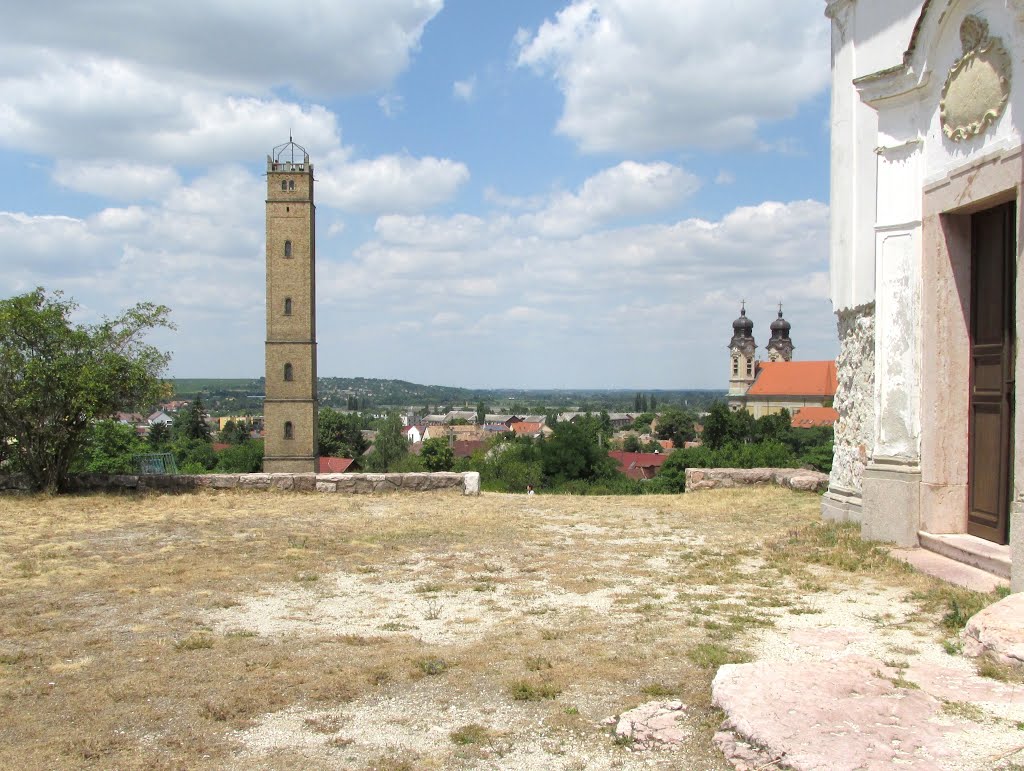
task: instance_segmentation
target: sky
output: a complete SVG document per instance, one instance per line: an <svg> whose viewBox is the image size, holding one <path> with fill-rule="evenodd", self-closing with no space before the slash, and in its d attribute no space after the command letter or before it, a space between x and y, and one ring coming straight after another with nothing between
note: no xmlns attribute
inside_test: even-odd
<svg viewBox="0 0 1024 771"><path fill-rule="evenodd" d="M0 25L0 173L0 298L46 287L78 301L77 320L89 324L144 300L168 305L177 330L154 333L149 340L172 353L171 377L259 377L264 370L266 154L291 136L310 153L316 176L318 369L321 376L386 378L465 387L673 389L727 387L730 326L745 298L761 357L781 300L799 360L833 358L839 349L828 289L829 28L821 0L751 0L339 0L143 3L120 0L55 0L20 6L17 25Z"/></svg>

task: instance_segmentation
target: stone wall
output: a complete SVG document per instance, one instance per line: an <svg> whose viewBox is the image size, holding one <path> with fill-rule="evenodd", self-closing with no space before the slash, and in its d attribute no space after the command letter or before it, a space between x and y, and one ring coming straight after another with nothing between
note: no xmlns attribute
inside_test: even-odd
<svg viewBox="0 0 1024 771"><path fill-rule="evenodd" d="M480 477L478 472L437 472L433 473L393 473L379 474L347 473L341 474L279 473L184 475L84 474L71 477L69 487L69 492L101 492L132 491L187 492L205 489L288 490L302 492L361 494L392 492L422 492L449 489L461 489L464 495L480 495ZM0 475L0 490L28 490L26 480L13 475Z"/></svg>
<svg viewBox="0 0 1024 771"><path fill-rule="evenodd" d="M833 405L839 413L839 419L835 426L835 448L829 488L838 495L859 497L862 491L862 479L874 442L875 417L874 412L875 328L875 311L874 302L855 308L838 312L838 329L841 348L837 362L837 390Z"/></svg>
<svg viewBox="0 0 1024 771"><path fill-rule="evenodd" d="M758 468L750 469L722 468L713 469L701 468L687 468L686 473L686 491L691 492L696 490L730 488L743 486L773 484L796 490L822 492L828 488L829 476L817 471L802 469Z"/></svg>

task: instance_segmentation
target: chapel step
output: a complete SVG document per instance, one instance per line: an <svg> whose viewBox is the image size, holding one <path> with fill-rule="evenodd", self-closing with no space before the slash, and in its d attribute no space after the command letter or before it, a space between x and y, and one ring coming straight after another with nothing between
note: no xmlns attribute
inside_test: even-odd
<svg viewBox="0 0 1024 771"><path fill-rule="evenodd" d="M1009 580L1011 573L1010 546L1001 545L967 534L937 534L919 531L919 540L922 548L985 571L1005 579Z"/></svg>

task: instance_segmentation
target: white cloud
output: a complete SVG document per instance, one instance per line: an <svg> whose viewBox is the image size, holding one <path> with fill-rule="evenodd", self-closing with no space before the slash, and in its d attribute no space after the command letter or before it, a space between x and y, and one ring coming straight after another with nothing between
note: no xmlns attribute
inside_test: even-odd
<svg viewBox="0 0 1024 771"><path fill-rule="evenodd" d="M828 24L807 0L777 0L766 13L746 3L723 3L712 0L687 0L684 10L671 0L575 0L528 37L517 33L518 63L552 75L566 98L558 129L588 151L646 151L685 146L724 147L756 143L759 124L792 116L801 104L824 89L828 82Z"/></svg>
<svg viewBox="0 0 1024 771"><path fill-rule="evenodd" d="M349 161L344 153L336 153L317 165L317 199L319 203L347 210L361 212L416 212L450 200L470 176L468 168L463 164L449 159L428 157L416 158L406 155L385 155L373 159Z"/></svg>
<svg viewBox="0 0 1024 771"><path fill-rule="evenodd" d="M306 107L272 98L252 96L231 96L206 88L160 80L137 68L116 60L91 58L78 61L47 55L38 57L40 68L22 78L0 77L0 145L68 159L113 159L150 165L223 163L258 158L293 130L310 149L326 152L341 141L335 115L317 104Z"/></svg>
<svg viewBox="0 0 1024 771"><path fill-rule="evenodd" d="M571 236L540 234L524 216L390 216L378 218L374 239L359 246L351 257L333 263L318 280L322 313L357 320L353 334L378 339L398 356L422 346L424 341L385 336L364 318L387 318L396 324L433 320L417 333L425 336L434 355L416 361L417 382L470 382L475 375L480 381L513 385L528 382L544 386L601 384L721 387L726 376L724 351L741 298L746 298L759 343L765 343L777 300L782 299L803 359L834 356L834 334L828 302L827 267L828 208L816 201L792 201L737 208L717 220L677 219L667 223L593 229ZM444 362L454 361L471 345L472 363L454 370ZM352 371L363 371L358 351L344 363ZM586 373L568 382L554 381L552 373ZM320 369L333 372L328 351Z"/></svg>
<svg viewBox="0 0 1024 771"><path fill-rule="evenodd" d="M544 236L573 236L604 223L657 212L678 203L694 193L699 187L699 179L681 168L662 162L644 164L626 161L586 179L578 193L563 193L555 196L546 209L534 215L527 215L522 218Z"/></svg>
<svg viewBox="0 0 1024 771"><path fill-rule="evenodd" d="M162 3L127 3L113 0L85 3L75 0L56 0L45 3L26 3L18 8L17 23L0 26L0 41L8 50L6 69L29 69L13 60L9 46L67 51L70 59L81 60L100 53L111 60L141 64L168 81L199 80L234 89L259 90L286 82L309 94L335 94L371 91L387 86L407 65L411 53L417 49L424 27L443 8L443 0L375 0L371 2L344 2L288 4L266 0L206 0L201 3L188 0L175 4L172 11Z"/></svg>
<svg viewBox="0 0 1024 771"><path fill-rule="evenodd" d="M53 175L54 180L62 186L74 190L99 195L118 200L153 199L181 183L179 175L173 168L163 165L158 166L114 161L90 161L78 162L61 160L57 163Z"/></svg>
<svg viewBox="0 0 1024 771"><path fill-rule="evenodd" d="M468 102L474 99L477 80L475 75L467 79L453 82L453 94L455 98Z"/></svg>
<svg viewBox="0 0 1024 771"><path fill-rule="evenodd" d="M732 185L736 180L735 175L731 172L727 170L720 170L715 179L715 183L719 185Z"/></svg>
<svg viewBox="0 0 1024 771"><path fill-rule="evenodd" d="M389 118L393 118L400 114L404 108L404 100L402 96L398 94L386 94L378 98L377 103L382 112Z"/></svg>

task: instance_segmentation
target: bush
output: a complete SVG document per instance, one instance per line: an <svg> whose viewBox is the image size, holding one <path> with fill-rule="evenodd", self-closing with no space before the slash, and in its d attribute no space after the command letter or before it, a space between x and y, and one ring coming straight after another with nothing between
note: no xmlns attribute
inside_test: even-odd
<svg viewBox="0 0 1024 771"><path fill-rule="evenodd" d="M264 450L263 440L250 440L225 449L216 455L216 463L215 472L220 473L259 473L262 469Z"/></svg>

